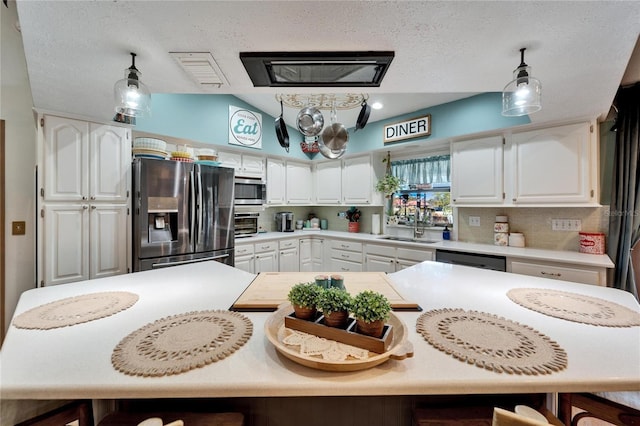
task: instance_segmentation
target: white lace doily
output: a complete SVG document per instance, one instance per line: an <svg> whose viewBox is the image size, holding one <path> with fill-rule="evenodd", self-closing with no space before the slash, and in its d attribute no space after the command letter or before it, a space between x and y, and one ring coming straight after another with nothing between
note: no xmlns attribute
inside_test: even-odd
<svg viewBox="0 0 640 426"><path fill-rule="evenodd" d="M369 358L369 354L368 350L356 347L302 332L287 329L288 335L283 339L283 343L292 346L299 346L300 354L307 356L319 356L328 361L343 361L348 359L349 357L361 360Z"/></svg>

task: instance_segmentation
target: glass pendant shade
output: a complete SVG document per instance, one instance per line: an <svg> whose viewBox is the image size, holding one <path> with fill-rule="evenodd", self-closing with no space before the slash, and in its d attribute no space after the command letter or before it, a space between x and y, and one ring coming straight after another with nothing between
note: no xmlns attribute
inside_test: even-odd
<svg viewBox="0 0 640 426"><path fill-rule="evenodd" d="M502 116L519 116L531 114L541 110L542 106L541 101L541 84L539 80L532 77L530 72L531 68L524 63L524 49L521 49L522 59L520 66L513 73L514 78L505 87L502 94L502 102L503 106L502 111Z"/></svg>
<svg viewBox="0 0 640 426"><path fill-rule="evenodd" d="M125 78L116 82L114 86L114 94L116 115L120 114L125 116L134 117L142 117L150 114L151 106L151 97L150 92L146 85L140 81L140 77L141 73L136 69L133 61L131 68L125 69ZM135 60L135 54L132 54L133 60Z"/></svg>

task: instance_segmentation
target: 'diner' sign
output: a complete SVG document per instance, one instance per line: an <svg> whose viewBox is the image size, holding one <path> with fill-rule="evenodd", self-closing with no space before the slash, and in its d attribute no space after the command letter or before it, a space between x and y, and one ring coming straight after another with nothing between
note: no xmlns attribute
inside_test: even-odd
<svg viewBox="0 0 640 426"><path fill-rule="evenodd" d="M262 145L262 115L248 110L229 105L229 144L240 145L254 148L261 149Z"/></svg>
<svg viewBox="0 0 640 426"><path fill-rule="evenodd" d="M425 137L430 135L431 125L431 115L427 114L426 116L419 117L404 121L391 124L384 126L384 143L391 143L406 139L418 137Z"/></svg>

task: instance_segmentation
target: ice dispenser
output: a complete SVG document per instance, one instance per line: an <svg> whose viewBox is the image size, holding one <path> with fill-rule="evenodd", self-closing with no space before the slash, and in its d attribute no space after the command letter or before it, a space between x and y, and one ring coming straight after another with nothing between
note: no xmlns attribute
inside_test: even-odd
<svg viewBox="0 0 640 426"><path fill-rule="evenodd" d="M157 243L175 241L178 239L178 199L174 197L148 197L148 229L149 243Z"/></svg>

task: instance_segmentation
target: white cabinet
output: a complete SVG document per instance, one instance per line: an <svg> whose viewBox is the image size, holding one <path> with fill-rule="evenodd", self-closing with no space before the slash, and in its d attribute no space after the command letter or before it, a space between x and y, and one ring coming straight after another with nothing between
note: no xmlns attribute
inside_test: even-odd
<svg viewBox="0 0 640 426"><path fill-rule="evenodd" d="M254 248L253 244L237 244L234 248L234 266L239 269L243 270L250 273L254 273Z"/></svg>
<svg viewBox="0 0 640 426"><path fill-rule="evenodd" d="M314 271L313 267L312 250L312 238L303 238L299 240L299 268L300 272L310 272Z"/></svg>
<svg viewBox="0 0 640 426"><path fill-rule="evenodd" d="M254 273L267 272L277 272L279 267L278 260L278 243L274 241L257 243L254 246Z"/></svg>
<svg viewBox="0 0 640 426"><path fill-rule="evenodd" d="M44 268L42 279L44 285L52 285L127 273L127 246L123 247L123 241L127 241L128 218L126 205L75 203L62 203L60 204L46 204L42 209L43 250L41 251Z"/></svg>
<svg viewBox="0 0 640 426"><path fill-rule="evenodd" d="M38 281L40 285L50 285L127 273L130 261L130 231L129 208L131 145L131 132L128 128L49 115L40 116L40 131L38 137L38 209L40 213L37 235L38 269Z"/></svg>
<svg viewBox="0 0 640 426"><path fill-rule="evenodd" d="M504 140L501 136L493 136L481 139L456 142L452 142L452 180L451 193L452 203L457 206L475 205L526 206L589 206L598 204L598 143L591 124L586 122L511 134Z"/></svg>
<svg viewBox="0 0 640 426"><path fill-rule="evenodd" d="M593 266L582 266L573 264L569 264L550 262L533 262L521 259L517 259L507 258L507 271L513 273L540 277L545 278L595 285L606 286L606 268L600 268Z"/></svg>
<svg viewBox="0 0 640 426"><path fill-rule="evenodd" d="M501 135L486 138L452 143L451 201L456 205L467 204L503 204L503 139Z"/></svg>
<svg viewBox="0 0 640 426"><path fill-rule="evenodd" d="M44 177L41 193L45 201L94 201L127 202L128 198L131 146L129 129L120 127L100 124L53 116L43 116L41 123L44 129L42 172Z"/></svg>
<svg viewBox="0 0 640 426"><path fill-rule="evenodd" d="M324 270L324 240L322 239L313 238L311 241L311 253L312 267L312 271L320 272Z"/></svg>
<svg viewBox="0 0 640 426"><path fill-rule="evenodd" d="M342 173L342 191L343 203L352 205L373 204L374 173L372 165L372 159L371 155L365 155L349 158L343 160Z"/></svg>
<svg viewBox="0 0 640 426"><path fill-rule="evenodd" d="M372 272L387 272L389 273L399 271L424 261L434 259L434 250L428 248L420 249L416 249L375 244L366 244L365 249L365 271Z"/></svg>
<svg viewBox="0 0 640 426"><path fill-rule="evenodd" d="M330 246L329 268L331 271L344 272L363 272L363 266L362 243L342 240L332 240Z"/></svg>
<svg viewBox="0 0 640 426"><path fill-rule="evenodd" d="M297 239L293 239L291 240L284 240L279 242L279 272L299 272L299 244Z"/></svg>
<svg viewBox="0 0 640 426"><path fill-rule="evenodd" d="M218 160L223 165L221 166L235 168L235 176L245 177L264 178L265 170L264 157L246 154L242 154L234 152L218 151Z"/></svg>
<svg viewBox="0 0 640 426"><path fill-rule="evenodd" d="M514 185L511 191L511 201L515 204L546 204L597 203L597 166L592 157L596 157L597 147L595 137L591 138L591 127L588 122L572 125L562 126L521 133L514 133L511 138L509 160L513 168L512 177L509 181Z"/></svg>
<svg viewBox="0 0 640 426"><path fill-rule="evenodd" d="M316 164L314 182L316 202L317 204L321 204L339 205L342 200L342 166L340 161L329 161Z"/></svg>
<svg viewBox="0 0 640 426"><path fill-rule="evenodd" d="M313 195L313 182L311 165L307 163L299 163L287 161L286 166L286 178L285 182L286 192L286 200L287 204L304 204L308 205L312 203Z"/></svg>
<svg viewBox="0 0 640 426"><path fill-rule="evenodd" d="M285 185L286 177L286 171L285 164L283 160L269 158L267 161L267 175L266 179L267 197L267 204L285 204L286 198L286 189Z"/></svg>

